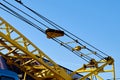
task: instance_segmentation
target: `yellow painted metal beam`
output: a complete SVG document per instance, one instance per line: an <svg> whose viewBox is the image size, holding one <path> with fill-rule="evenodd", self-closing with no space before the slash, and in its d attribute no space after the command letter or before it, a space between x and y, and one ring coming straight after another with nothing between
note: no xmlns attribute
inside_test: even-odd
<svg viewBox="0 0 120 80"><path fill-rule="evenodd" d="M13 27L9 24L3 19L0 16L0 46L1 44L0 50L1 54L8 60L15 63L13 64L15 65L19 68L24 71L29 75L35 79L37 80L42 79L49 78L49 77L54 79L61 80L72 80L71 76L68 75L65 70L60 67L53 61L43 52L38 48L30 41L23 35ZM40 66L43 66L44 68L45 69L40 69ZM24 59L23 57L25 57L25 56L29 58ZM19 61L20 63L18 64L17 62ZM7 55L9 57L6 57ZM46 59L47 61L44 60ZM12 64L11 62L10 64ZM38 69L37 67L38 65Z"/></svg>

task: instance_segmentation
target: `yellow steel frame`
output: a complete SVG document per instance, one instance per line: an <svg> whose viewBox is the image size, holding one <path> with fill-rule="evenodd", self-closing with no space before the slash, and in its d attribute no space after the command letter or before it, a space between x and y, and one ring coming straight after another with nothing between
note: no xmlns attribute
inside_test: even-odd
<svg viewBox="0 0 120 80"><path fill-rule="evenodd" d="M98 80L104 80L104 78L98 75L101 73L109 72L113 73L113 79L115 80L115 74L114 63L114 59L112 57L108 57L98 62L98 61L93 60L93 62L92 64L90 63L83 65L83 67L75 71L69 75L67 73L64 69L61 68L38 48L30 41L23 35L13 27L9 24L3 19L0 16L0 55L2 55L7 61L7 63L11 65L12 64L19 68L23 71L25 72L24 79L25 80L26 78L26 74L30 75L32 77L37 80L51 79L58 80L72 80L72 76L77 73L83 74L81 73L87 73L84 76L79 79L80 80L84 80L89 77L92 80L94 80L91 78L95 75ZM109 70L106 70L106 68L104 68L108 66L112 66L113 67ZM49 61L47 61L43 60L45 59Z"/></svg>
<svg viewBox="0 0 120 80"><path fill-rule="evenodd" d="M32 77L37 80L51 79L49 78L56 80L72 80L72 78L67 74L65 70L61 68L44 53L38 48L30 41L23 35L13 27L9 24L3 19L0 16L0 53L7 61L7 63L11 65L12 64L16 66L21 69L21 70L25 72L24 80L25 80L25 78L26 74L30 75ZM48 62L47 63L44 59L48 60Z"/></svg>
<svg viewBox="0 0 120 80"><path fill-rule="evenodd" d="M85 80L86 78L90 78L90 80L94 80L93 77L95 76L96 77L95 80L104 80L104 77L103 76L99 76L100 73L106 73L107 72L112 73L111 76L112 78L113 76L113 80L117 79L115 77L114 59L112 57L108 56L108 57L104 59L99 61L98 63L96 60L94 64L90 64L90 63L88 64L84 64L82 68L80 68L72 73L71 72L71 76L77 73L81 73L79 74L85 73L85 75L78 80ZM108 66L110 66L110 69L108 70L106 70L107 65Z"/></svg>

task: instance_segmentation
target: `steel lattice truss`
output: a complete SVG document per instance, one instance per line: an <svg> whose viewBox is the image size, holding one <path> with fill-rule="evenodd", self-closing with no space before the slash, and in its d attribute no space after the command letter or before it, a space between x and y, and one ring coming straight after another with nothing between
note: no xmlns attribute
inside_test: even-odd
<svg viewBox="0 0 120 80"><path fill-rule="evenodd" d="M46 78L55 78L59 80L62 80L66 78L66 76L68 80L70 80L70 76L66 74L65 70L64 70L61 68L53 61L38 48L30 41L14 28L9 24L1 18L0 19L1 23L0 24L0 54L7 60L8 64L12 64L18 67L23 71L32 77L37 80L42 80ZM48 60L49 61L45 61L44 59Z"/></svg>

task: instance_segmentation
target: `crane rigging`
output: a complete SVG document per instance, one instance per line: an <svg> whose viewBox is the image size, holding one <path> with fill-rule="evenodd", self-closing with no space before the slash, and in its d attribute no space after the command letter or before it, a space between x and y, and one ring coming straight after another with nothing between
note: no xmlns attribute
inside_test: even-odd
<svg viewBox="0 0 120 80"><path fill-rule="evenodd" d="M23 6L54 27L55 28L59 30L62 30L66 32L65 34L67 36L73 40L81 45L81 46L85 46L78 41L79 40L87 44L88 45L105 55L108 56L108 55L85 41L86 42L70 32L60 26L52 21L50 20L25 5L21 2L21 0L20 1L16 0L19 3ZM86 47L87 50L91 51L91 52L95 52L90 49ZM77 38L77 39L74 39L73 37ZM101 56L100 54L99 56ZM79 39L77 40L77 39ZM68 33L68 34L67 34Z"/></svg>
<svg viewBox="0 0 120 80"><path fill-rule="evenodd" d="M22 10L13 5L5 0L2 1L4 2L8 5L12 7L12 8L7 7L5 4L1 3L0 4L3 7L0 7L3 10L18 18L35 28L40 31L46 35L47 35L47 38L51 39L58 43L62 46L69 50L73 53L81 58L87 62L88 62L88 64L84 64L83 67L82 67L78 69L69 75L71 75L72 76L77 73L82 73L86 72L87 73L84 77L80 78L80 80L84 80L89 77L92 76L97 76L95 77L101 80L103 79L99 76L98 77L98 73L111 72L113 73L114 80L115 80L114 62L114 59L110 56L93 46L80 38L76 36L70 32L58 25L52 21L43 16L30 8L24 4L21 0L14 0L18 3L30 11L35 14L40 18L46 22L50 25L51 25L51 27L47 25L33 17ZM36 24L23 16L17 12L12 9L13 8L21 12L27 16L35 21L36 21L42 25L46 28L47 28L46 30L41 28L41 27ZM61 36L66 37L70 40L72 40L72 42L66 42L58 38ZM105 67L109 65L112 65L112 69L110 70L104 70ZM92 57L87 54L85 54L85 52L89 53L90 51L91 55L95 55L97 58ZM77 46L71 46L71 43L76 43L79 45ZM88 48L88 46L90 47L92 48ZM92 77L90 78L93 80ZM93 49L95 50L92 50Z"/></svg>
<svg viewBox="0 0 120 80"><path fill-rule="evenodd" d="M59 29L62 30L63 30L67 33L69 33L67 34L66 35L78 43L83 46L83 44L82 44L78 41L75 40L75 39L68 35L69 34L76 38L83 42L92 47L103 54L107 56L108 56L108 55L95 47L83 40L78 37L65 29L60 26L52 21L43 16L30 8L25 5L21 2L21 0L20 1L16 0L16 1L29 10L34 13L39 17L44 20L51 25L55 27L54 28L58 29L59 31ZM85 49L87 49L91 51L93 51L87 48Z"/></svg>
<svg viewBox="0 0 120 80"><path fill-rule="evenodd" d="M7 12L8 12L13 15L16 16L17 18L19 18L29 24L29 25L33 26L35 28L44 33L45 33L45 30L44 30L37 25L30 21L31 21L25 18L22 16L20 14L14 11L8 7L1 3L1 5L8 9ZM77 55L77 56L80 56L81 58L84 59L85 61L89 62L88 59L90 60L89 57L87 55L84 55L84 53L82 53L82 56L79 55L79 54L78 54L79 52L78 51L74 51L72 50L73 48L67 44L62 44L62 46L63 46ZM52 38L53 40L56 41L57 43L59 43L59 44L64 43L62 41L56 38ZM87 56L88 58L86 58ZM81 53L81 52L80 52ZM84 56L83 56L84 55ZM86 58L86 59L85 58Z"/></svg>
<svg viewBox="0 0 120 80"><path fill-rule="evenodd" d="M39 14L33 10L24 5L23 4L23 3L19 1L20 5L21 4L31 11L37 15L41 18L43 19L51 25L55 27L57 29L59 29L55 26L59 26L57 27L61 28L60 26L49 20L43 16ZM83 47L88 50L97 56L102 59L104 58L102 55L98 54L96 54L98 53L86 47ZM17 9L21 11L28 16L34 19L35 21L36 19L32 17L26 13L21 10L17 8L11 4L4 0L5 2ZM77 40L73 38L69 35L65 33L65 35L66 35L77 43L81 45L81 46L85 46L82 44ZM48 26L44 24L37 20L37 23L38 22L43 25L47 28L50 28ZM60 43L58 39L57 41L58 43L64 45L62 43L64 42L60 41ZM15 11L8 9L16 14L17 16L18 14L17 12L17 15L16 12L14 12ZM66 31L71 34L73 35L73 34L62 28L65 32ZM103 54L108 55L106 54L101 51ZM71 51L73 50L69 48ZM30 23L31 23L31 22L30 21ZM38 30L38 27L37 28ZM41 31L41 30L40 29L40 31ZM43 31L43 30L42 29L42 31ZM76 37L76 36L75 35L75 37ZM83 41L83 40L82 39L82 41ZM84 42L85 42L85 41L84 40ZM88 43L87 42L87 44L88 44ZM92 47L93 47L93 46L92 45ZM96 49L96 48L95 47L95 49ZM99 51L100 51L100 50L99 49ZM83 55L82 54L82 56L83 56Z"/></svg>

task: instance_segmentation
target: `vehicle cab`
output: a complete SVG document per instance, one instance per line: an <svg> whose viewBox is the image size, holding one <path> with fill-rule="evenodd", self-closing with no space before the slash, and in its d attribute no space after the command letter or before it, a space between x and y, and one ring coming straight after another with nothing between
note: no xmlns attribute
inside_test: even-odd
<svg viewBox="0 0 120 80"><path fill-rule="evenodd" d="M9 70L0 69L0 80L19 80L17 73L13 72Z"/></svg>

